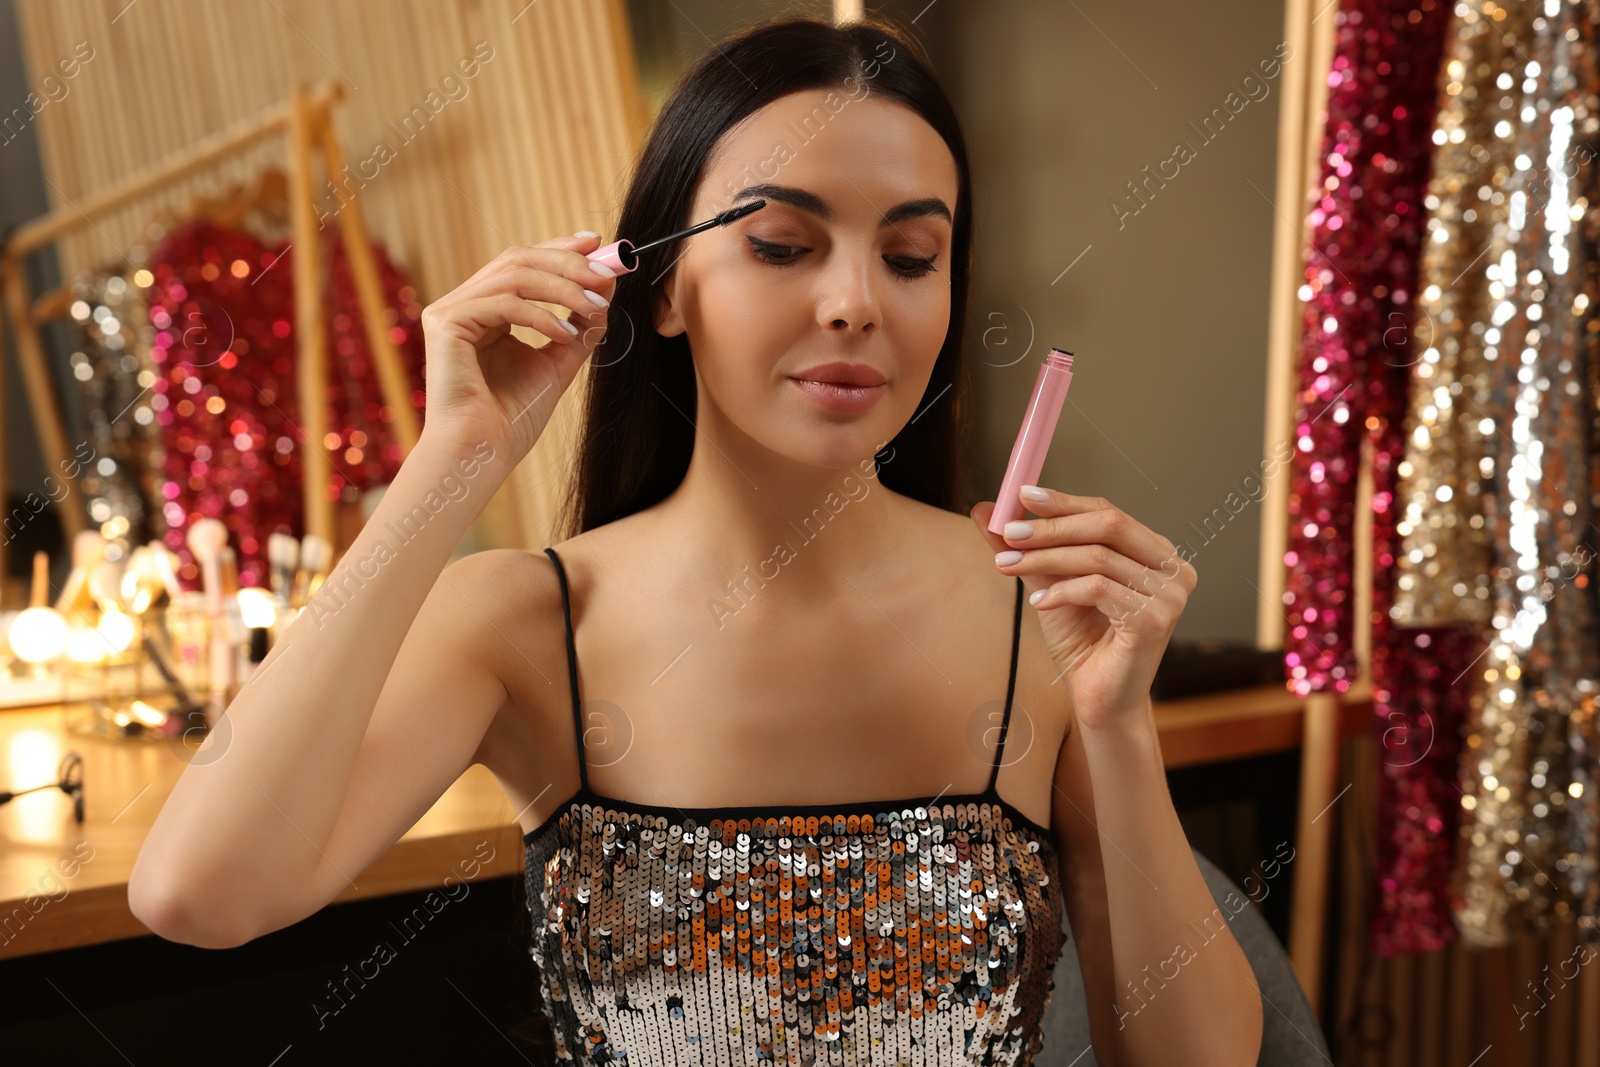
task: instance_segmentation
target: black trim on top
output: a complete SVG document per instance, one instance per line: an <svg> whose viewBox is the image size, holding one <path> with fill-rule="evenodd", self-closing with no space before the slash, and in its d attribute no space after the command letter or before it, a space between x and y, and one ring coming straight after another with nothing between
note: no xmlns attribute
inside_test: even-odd
<svg viewBox="0 0 1600 1067"><path fill-rule="evenodd" d="M578 682L574 635L572 626L570 598L566 573L563 565L553 548L547 547L544 551L549 555L557 571L562 597L571 695L580 777L580 791L588 788L583 740L583 730Z"/></svg>
<svg viewBox="0 0 1600 1067"><path fill-rule="evenodd" d="M675 823L691 818L699 825L708 825L713 820L756 818L769 819L796 816L832 817L893 812L951 804L996 803L1014 826L1023 826L1053 850L1055 846L1052 833L1035 822L992 790L981 793L955 794L890 800L831 803L779 804L684 807L638 803L598 794L584 786L535 829L523 835L523 843L528 846L576 804L594 803L626 813L669 818Z"/></svg>

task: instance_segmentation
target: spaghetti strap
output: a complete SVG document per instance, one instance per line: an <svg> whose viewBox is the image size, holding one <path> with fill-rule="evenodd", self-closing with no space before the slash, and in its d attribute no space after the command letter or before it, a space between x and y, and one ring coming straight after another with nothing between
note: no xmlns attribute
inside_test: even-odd
<svg viewBox="0 0 1600 1067"><path fill-rule="evenodd" d="M585 791L588 787L583 739L583 730L574 637L572 626L569 587L564 567L553 548L547 547L544 551L551 559L556 568L562 595L569 682L577 746L580 787Z"/></svg>
<svg viewBox="0 0 1600 1067"><path fill-rule="evenodd" d="M1020 640L1020 622L1022 611L1024 585L1021 577L1017 575L1013 628L1013 637L1007 695L996 753L987 789L991 794L995 790L1008 730L1016 684L1016 677Z"/></svg>

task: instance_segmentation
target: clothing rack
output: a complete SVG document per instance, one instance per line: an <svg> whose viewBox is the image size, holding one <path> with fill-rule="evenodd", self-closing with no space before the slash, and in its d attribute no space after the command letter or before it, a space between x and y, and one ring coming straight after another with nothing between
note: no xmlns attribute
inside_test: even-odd
<svg viewBox="0 0 1600 1067"><path fill-rule="evenodd" d="M1457 936L1445 949L1375 958L1366 942L1371 896L1381 888L1363 882L1359 820L1372 820L1374 812L1361 810L1377 793L1377 760L1364 753L1353 766L1341 766L1342 718L1365 712L1371 736L1371 621L1375 568L1371 516L1374 481L1372 449L1364 444L1356 466L1355 527L1352 547L1352 646L1358 673L1347 692L1319 691L1301 698L1302 758L1288 951L1312 1007L1334 1028L1381 1018L1387 1010L1394 1029L1377 1037L1368 1025L1358 1048L1346 1051L1340 1062L1435 1065L1465 1063L1488 1052L1474 1034L1486 1035L1498 1062L1600 1064L1600 969L1587 967L1541 1020L1524 1028L1513 1007L1544 975L1559 975L1565 985L1577 934L1569 922L1547 934L1488 949L1471 946ZM1297 295L1310 241L1302 227L1317 188L1336 20L1327 0L1285 0L1285 38L1295 49L1293 62L1285 64L1280 101L1270 314L1264 455L1294 436L1294 380L1303 310ZM1267 480L1269 497L1280 505L1262 509L1258 589L1265 608L1259 612L1258 647L1281 647L1286 621L1281 610L1286 572L1288 470L1286 464ZM1339 859L1342 888L1337 943L1329 943L1327 924L1336 834L1344 839ZM1337 956L1337 988L1323 989L1328 952Z"/></svg>
<svg viewBox="0 0 1600 1067"><path fill-rule="evenodd" d="M63 411L50 374L40 327L64 315L67 304L58 291L35 299L28 289L24 258L179 179L225 159L269 137L287 135L289 167L287 201L294 246L316 250L318 223L314 200L314 156L320 153L327 175L341 174L345 159L332 123L332 107L344 98L344 83L327 79L312 86L294 84L286 100L198 142L117 185L61 207L16 228L0 248L0 288L16 342L19 365L45 460L63 475L74 498L78 487L72 475ZM334 546L335 560L343 548L329 495L331 460L321 443L327 430L327 345L320 299L324 281L318 255L298 256L293 273L298 391L302 416L305 534L317 534ZM410 399L407 374L386 326L380 276L358 201L341 191L338 217L367 337L386 404L393 410L396 437L407 454L417 443L420 424ZM82 507L62 508L63 527L69 543L87 526ZM0 501L6 500L7 468L4 440L0 435ZM4 345L0 340L0 404L4 403ZM6 574L6 545L0 541L0 575Z"/></svg>

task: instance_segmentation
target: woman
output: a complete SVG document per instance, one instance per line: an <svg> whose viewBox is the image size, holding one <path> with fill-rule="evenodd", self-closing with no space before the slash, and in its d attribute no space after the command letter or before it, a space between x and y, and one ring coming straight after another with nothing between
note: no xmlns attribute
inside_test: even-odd
<svg viewBox="0 0 1600 1067"><path fill-rule="evenodd" d="M949 102L912 46L886 26L792 20L759 26L712 50L686 76L658 118L627 192L618 230L640 245L760 196L760 210L650 253L621 280L592 268L593 232L510 249L425 311L428 398L423 438L315 603L294 622L206 743L155 822L129 885L133 911L161 936L197 945L234 946L315 913L402 835L473 762L492 769L519 813L544 1002L562 1055L592 1062L780 1061L1026 1063L1036 1051L1065 909L1077 934L1099 1063L1255 1063L1262 1015L1252 975L1193 859L1167 793L1148 694L1157 664L1196 576L1171 543L1104 501L1043 488L1023 501L1040 519L988 534L991 501L965 507L957 466L969 397L962 348L973 209L964 140ZM544 554L498 549L445 565L459 538L544 430L561 395L593 356L567 539ZM535 349L509 335L515 323L556 339Z"/></svg>

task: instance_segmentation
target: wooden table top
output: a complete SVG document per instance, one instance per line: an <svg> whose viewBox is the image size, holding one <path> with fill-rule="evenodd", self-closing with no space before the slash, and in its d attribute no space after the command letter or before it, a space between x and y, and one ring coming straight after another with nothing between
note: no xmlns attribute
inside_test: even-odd
<svg viewBox="0 0 1600 1067"><path fill-rule="evenodd" d="M0 750L6 755L0 788L22 788L52 780L66 750L78 751L84 760L85 822L74 822L70 798L58 789L40 790L0 807L0 960L149 934L127 907L127 880L146 834L186 764L180 751L163 741L124 742L73 732L67 722L85 713L81 705L0 710ZM340 902L432 887L487 840L494 850L492 861L482 864L481 877L521 875L525 866L520 827L500 784L486 767L474 764L410 830L336 899ZM1155 710L1166 765L1171 768L1298 748L1302 737L1302 702L1280 686L1262 687L1156 703ZM1340 698L1341 734L1365 731L1371 712L1369 689L1361 684Z"/></svg>

